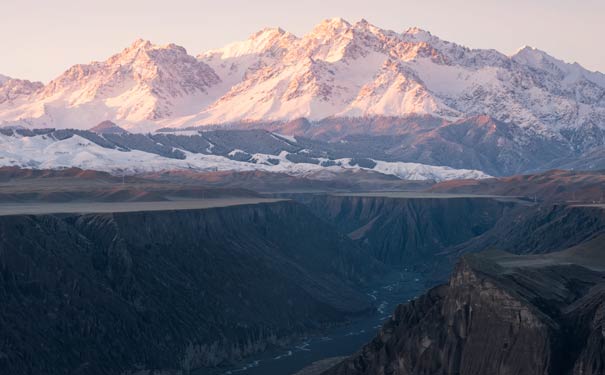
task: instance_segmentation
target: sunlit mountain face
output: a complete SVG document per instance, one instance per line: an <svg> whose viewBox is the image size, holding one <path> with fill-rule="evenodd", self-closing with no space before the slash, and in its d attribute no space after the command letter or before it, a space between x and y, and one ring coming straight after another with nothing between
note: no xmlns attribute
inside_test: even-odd
<svg viewBox="0 0 605 375"><path fill-rule="evenodd" d="M579 64L567 64L537 49L526 46L510 57L493 50L474 50L439 38L424 30L413 28L400 32L381 29L362 20L353 24L337 18L323 21L309 33L299 37L281 29L263 29L244 41L192 56L184 48L171 44L162 47L141 39L105 61L74 66L46 85L7 79L1 80L0 120L5 124L62 128L86 128L104 120L111 120L128 129L151 131L163 127L179 127L240 122L283 121L305 118L313 121L331 118L426 115L451 120L483 115L556 136L562 131L602 127L604 112L605 75L585 70Z"/></svg>
<svg viewBox="0 0 605 375"><path fill-rule="evenodd" d="M188 168L207 170L216 164L219 170L266 170L296 174L316 173L318 168L298 165L301 161L319 166L360 166L354 158L370 159L368 168L407 179L418 167L408 163L473 171L474 175L506 175L569 166L579 169L597 169L604 164L603 154L598 151L605 141L605 76L559 60L537 49L526 46L510 57L493 50L474 50L441 39L424 30L413 27L403 32L384 30L363 20L353 24L339 18L325 20L302 37L280 29L263 29L246 40L193 56L175 44L160 46L141 39L105 61L74 66L46 85L3 77L0 81L0 122L8 128L45 128L86 130L107 120L132 133L171 132L176 136L194 136L194 142L155 139L108 141L80 132L81 141L64 137L16 139L2 138L5 147L3 165L89 168L151 171ZM264 129L286 137L296 136L333 144L310 144L306 140L269 150L264 147L243 147L245 137L225 150L209 147L197 132L217 128L246 130ZM50 158L43 156L57 148L80 148L79 144L91 144L76 157ZM437 180L470 176L467 172L447 174L430 172L421 174ZM42 142L35 153L21 154L21 141ZM152 154L112 154L107 148L144 151ZM122 138L137 137L122 133Z"/></svg>

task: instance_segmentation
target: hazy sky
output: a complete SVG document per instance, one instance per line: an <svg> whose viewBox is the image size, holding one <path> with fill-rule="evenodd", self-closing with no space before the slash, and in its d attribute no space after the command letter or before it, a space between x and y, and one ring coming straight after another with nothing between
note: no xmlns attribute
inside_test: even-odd
<svg viewBox="0 0 605 375"><path fill-rule="evenodd" d="M55 77L73 64L105 59L128 45L139 36L160 44L172 42L184 46L192 55L241 39L264 27L279 26L298 35L304 34L323 19L339 16L353 22L363 18L379 27L400 31L412 26L421 27L444 39L475 48L494 48L509 55L524 45L536 47L569 62L577 61L588 69L605 72L605 0L356 0L211 0L0 0L0 31L3 53L0 59L0 73L19 78L47 81Z"/></svg>

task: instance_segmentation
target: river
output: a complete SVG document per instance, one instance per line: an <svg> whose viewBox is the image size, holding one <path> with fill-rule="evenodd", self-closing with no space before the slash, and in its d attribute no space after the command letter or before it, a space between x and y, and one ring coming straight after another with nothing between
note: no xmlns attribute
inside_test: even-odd
<svg viewBox="0 0 605 375"><path fill-rule="evenodd" d="M386 319L389 319L396 306L412 299L423 293L426 289L425 281L421 274L409 271L403 271L390 275L381 283L365 291L374 302L376 307L375 312L354 320L348 324L331 328L318 335L302 338L290 347L267 351L247 358L242 362L228 368L214 369L201 369L191 373L197 375L291 375L315 362L323 359L350 355L354 353L374 337Z"/></svg>

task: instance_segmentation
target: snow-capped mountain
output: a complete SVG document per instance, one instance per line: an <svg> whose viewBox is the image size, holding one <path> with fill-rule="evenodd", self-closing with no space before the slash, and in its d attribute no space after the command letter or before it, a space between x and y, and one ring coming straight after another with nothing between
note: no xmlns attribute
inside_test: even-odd
<svg viewBox="0 0 605 375"><path fill-rule="evenodd" d="M227 125L238 128L271 126L283 133L322 137L336 134L341 138L353 134L386 134L385 129L402 137L390 147L399 161L450 164L454 154L464 156L466 164L455 166L473 169L479 167L491 174L515 173L540 167L557 155L570 160L605 143L605 74L588 71L576 63L568 64L534 48L524 47L510 57L494 50L471 49L441 39L424 30L413 28L398 32L381 29L362 20L353 24L339 18L323 21L307 34L300 37L278 28L263 29L247 39L193 57L177 45L158 46L142 39L105 61L75 66L48 84L0 78L0 124L36 128L46 127L86 129L106 119L129 131L152 131L162 128L186 128L210 125ZM483 115L494 120L484 123ZM299 125L307 128L301 134Z"/></svg>
<svg viewBox="0 0 605 375"><path fill-rule="evenodd" d="M200 106L209 102L209 90L221 80L210 67L188 54L184 48L171 44L164 46L158 46L143 40L137 40L132 45L105 61L73 66L57 78L34 92L26 92L18 96L14 95L13 100L0 106L1 117L11 122L32 127L59 127L89 128L91 123L97 123L107 119L113 119L118 122L141 128L156 128L160 120L190 115L192 109L199 110ZM0 84L0 91L4 89L11 81Z"/></svg>
<svg viewBox="0 0 605 375"><path fill-rule="evenodd" d="M426 31L414 27L400 33L381 29L363 20L353 24L336 18L324 21L303 37L298 37L279 28L261 30L246 40L200 54L195 58L177 45L157 46L141 39L106 61L74 66L44 87L7 88L7 79L0 79L0 92L5 99L0 104L0 121L5 124L18 124L32 127L85 128L104 120L110 120L128 129L141 130L238 122L285 121L303 117L313 121L331 117L355 117L429 115L450 120L458 120L477 115L488 115L498 120L557 134L562 130L596 126L605 127L605 75L587 70L576 64L567 64L533 48L525 47L511 57L493 50L475 50L442 40Z"/></svg>
<svg viewBox="0 0 605 375"><path fill-rule="evenodd" d="M493 50L472 50L440 39L423 30L412 28L400 34L379 29L363 21L352 25L341 19L332 19L321 23L310 33L301 38L289 41L291 46L277 63L267 64L263 68L251 70L245 79L187 124L277 120L284 121L300 117L317 120L332 116L347 117L427 115L453 119L459 119L476 115L488 115L498 120L549 130L578 127L596 123L602 126L605 122L605 75L588 71L575 64L566 64L538 50L526 48L509 57Z"/></svg>
<svg viewBox="0 0 605 375"><path fill-rule="evenodd" d="M5 105L7 108L13 105L15 100L25 97L28 97L34 93L42 89L44 85L40 82L33 82L26 80L11 78L7 76L0 75L0 106Z"/></svg>

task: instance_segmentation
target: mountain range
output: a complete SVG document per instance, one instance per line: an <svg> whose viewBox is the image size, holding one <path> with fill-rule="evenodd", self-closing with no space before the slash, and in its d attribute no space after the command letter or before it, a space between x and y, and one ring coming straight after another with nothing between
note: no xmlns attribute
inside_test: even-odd
<svg viewBox="0 0 605 375"><path fill-rule="evenodd" d="M1 119L6 123L28 123L36 126L83 128L107 119L125 127L152 130L160 126L186 126L244 121L286 121L304 117L310 120L339 117L430 115L450 120L486 114L496 119L546 131L602 125L605 118L605 75L588 71L577 64L567 64L531 47L524 47L510 57L494 50L471 49L441 39L424 30L411 28L401 33L380 29L363 20L353 24L339 18L324 20L308 34L298 37L279 28L265 28L244 41L192 56L182 47L172 44L160 46L141 39L105 61L75 65L46 85L22 80L2 79Z"/></svg>
<svg viewBox="0 0 605 375"><path fill-rule="evenodd" d="M399 32L381 29L363 20L353 23L335 17L324 21L302 38L279 28L262 29L245 40L193 56L182 47L172 44L160 46L141 39L104 61L74 66L47 84L0 76L0 124L9 127L73 129L83 130L103 121L111 121L131 132L152 132L162 129L180 130L205 129L209 127L256 128L328 141L341 141L351 136L366 135L390 156L385 159L479 170L496 176L570 165L574 169L595 169L602 166L605 155L597 151L605 144L605 75L557 59L535 48L524 47L510 57L494 50L468 48L442 39L416 27Z"/></svg>

